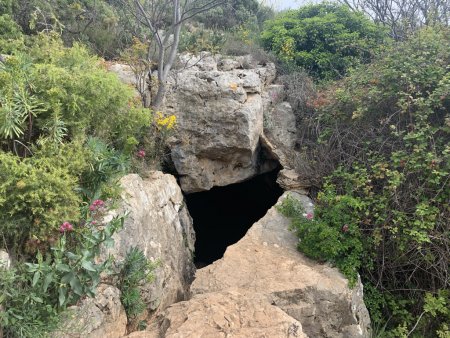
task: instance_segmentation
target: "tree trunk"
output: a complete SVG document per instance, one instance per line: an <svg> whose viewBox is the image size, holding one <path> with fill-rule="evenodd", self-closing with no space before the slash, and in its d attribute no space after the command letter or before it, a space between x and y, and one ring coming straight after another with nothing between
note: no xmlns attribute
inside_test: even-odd
<svg viewBox="0 0 450 338"><path fill-rule="evenodd" d="M156 95L152 100L152 104L151 105L154 110L158 110L162 105L166 92L167 88L166 84L166 80L160 80L158 85L158 89Z"/></svg>

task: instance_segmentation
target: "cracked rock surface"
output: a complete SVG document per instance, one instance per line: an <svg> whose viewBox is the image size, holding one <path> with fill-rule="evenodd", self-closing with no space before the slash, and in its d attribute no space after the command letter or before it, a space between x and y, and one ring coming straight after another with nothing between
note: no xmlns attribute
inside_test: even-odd
<svg viewBox="0 0 450 338"><path fill-rule="evenodd" d="M149 310L157 312L163 310L174 302L186 299L187 294L195 269L193 262L193 256L195 236L190 215L184 203L184 198L174 176L157 171L153 171L144 179L136 174L130 174L123 177L120 182L123 189L122 194L122 204L120 213L128 212L123 229L114 235L115 244L104 255L112 254L117 261L122 261L131 247L137 247L142 250L148 259L159 264L154 271L155 279L150 283L145 283L141 288L145 302Z"/></svg>
<svg viewBox="0 0 450 338"><path fill-rule="evenodd" d="M228 59L219 55L215 56L206 54L199 57L180 56L185 67L177 71L173 72L166 97L165 112L177 116L177 130L170 145L172 159L179 175L182 189L187 193L206 190L216 186L223 186L243 181L261 173L272 170L277 166L277 162L262 158L260 138L263 134L264 125L264 97L265 89L275 78L275 66L271 64L261 64L243 59Z"/></svg>
<svg viewBox="0 0 450 338"><path fill-rule="evenodd" d="M336 269L308 260L296 250L297 238L289 229L289 220L281 216L274 206L261 220L254 224L243 239L228 248L223 258L204 268L197 271L196 278L191 287L192 299L174 304L158 316L158 321L148 331L133 333L130 337L138 338L157 337L183 338L228 337L299 337L356 338L369 337L370 318L363 302L362 287L361 283L350 289L347 281ZM307 212L312 211L312 204L306 196L290 192L293 196L301 201ZM281 198L285 198L286 192Z"/></svg>

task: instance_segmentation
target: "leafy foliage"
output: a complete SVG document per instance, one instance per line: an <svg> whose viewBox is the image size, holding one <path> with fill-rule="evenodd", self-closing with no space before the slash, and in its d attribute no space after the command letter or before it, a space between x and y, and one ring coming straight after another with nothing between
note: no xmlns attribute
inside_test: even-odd
<svg viewBox="0 0 450 338"><path fill-rule="evenodd" d="M39 138L45 138L55 143L60 143L65 139L71 139L76 135L84 134L97 136L120 147L124 147L128 138L142 133L145 126L150 124L150 114L141 107L140 102L135 100L132 89L121 83L117 77L103 68L99 59L90 55L84 47L77 45L71 48L64 48L61 41L52 35L40 35L29 51L9 57L0 67L0 91L1 97L0 122L0 138L16 141L24 143L36 142Z"/></svg>
<svg viewBox="0 0 450 338"><path fill-rule="evenodd" d="M315 211L315 215L305 213L299 202L291 197L287 197L279 207L279 211L284 215L292 219L292 227L296 232L300 239L298 249L304 253L309 257L323 262L327 261L338 267L346 276L350 280L350 285L354 285L357 279L357 273L361 265L361 259L363 247L361 240L361 234L358 226L357 221L351 211L359 208L358 201L347 196L341 199L339 204L331 203L335 201L329 197L322 194L318 199L319 205Z"/></svg>
<svg viewBox="0 0 450 338"><path fill-rule="evenodd" d="M319 252L342 269L344 273L359 271L368 288L366 298L374 323L381 327L385 326L384 336L441 336L448 330L449 314L438 310L448 303L449 280L448 275L449 240L450 160L450 83L449 79L450 43L447 29L426 29L419 32L408 41L388 47L373 64L353 71L349 77L333 86L310 103L316 110L316 114L307 120L316 132L318 144L307 149L313 155L318 147L329 151L323 156L334 159L334 169L325 181L322 192L318 196L314 227L307 228L304 221L298 227L301 238L300 250L312 256ZM343 238L347 237L354 240L347 249Z"/></svg>
<svg viewBox="0 0 450 338"><path fill-rule="evenodd" d="M296 10L292 10L282 13L272 20L267 21L261 36L263 45L266 49L272 51L282 60L303 68L316 78L326 80L339 78L345 75L348 69L371 60L373 51L385 38L383 30L360 13L351 12L346 6L328 3L314 5L308 5Z"/></svg>
<svg viewBox="0 0 450 338"><path fill-rule="evenodd" d="M142 251L138 247L133 247L128 251L124 261L122 264L120 274L120 279L121 301L124 306L127 316L131 320L133 320L145 310L146 306L141 296L140 285L144 282L151 282L154 277L152 273L156 265L149 262Z"/></svg>
<svg viewBox="0 0 450 338"><path fill-rule="evenodd" d="M0 298L0 304L4 306L5 311L0 312L0 323L6 335L16 337L48 337L48 332L57 328L59 312L67 306L74 304L82 297L87 296L93 297L102 273L106 273L111 265L110 259L100 263L95 262L100 252L100 246L113 244L112 235L123 226L123 217L116 217L108 224L101 228L97 228L91 220L86 220L84 228L74 229L73 233L65 232L57 241L52 250L44 255L38 251L36 263L27 263L20 265L9 271L1 271L0 278L0 287L3 292ZM82 237L76 241L77 245L73 244L76 236Z"/></svg>
<svg viewBox="0 0 450 338"><path fill-rule="evenodd" d="M23 159L10 153L0 152L0 212L4 217L0 229L2 234L11 244L19 246L30 237L36 236L43 241L55 231L62 220L75 221L80 217L79 208L82 198L75 192L78 185L77 174L88 168L88 155L79 142L75 142L63 145L58 149L51 147L35 148L34 156Z"/></svg>
<svg viewBox="0 0 450 338"><path fill-rule="evenodd" d="M274 15L273 11L268 7L263 5L256 0L231 0L225 2L213 10L200 14L197 18L198 21L204 24L206 28L222 29L223 30L232 29L244 25L248 25L253 27L257 27L262 25L264 21L270 18Z"/></svg>

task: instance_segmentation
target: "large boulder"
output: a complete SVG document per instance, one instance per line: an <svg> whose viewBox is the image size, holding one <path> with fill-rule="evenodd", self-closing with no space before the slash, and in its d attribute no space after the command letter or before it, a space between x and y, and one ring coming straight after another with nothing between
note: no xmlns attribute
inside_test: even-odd
<svg viewBox="0 0 450 338"><path fill-rule="evenodd" d="M349 288L348 282L340 272L328 265L319 264L308 259L296 250L298 239L289 229L289 220L280 214L274 206L261 220L254 224L243 239L228 248L223 258L204 268L197 271L196 278L191 287L192 297L189 301L174 304L159 316L158 325L136 337L226 337L230 336L243 337L297 337L358 338L369 337L370 318L363 302L362 284L358 283L353 289ZM290 194L301 201L306 212L312 212L312 202L305 196L290 192ZM286 192L281 198L285 198Z"/></svg>
<svg viewBox="0 0 450 338"><path fill-rule="evenodd" d="M174 114L177 118L177 132L170 139L169 145L174 166L180 179L181 188L187 193L208 190L215 186L223 186L244 181L256 175L270 171L281 165L286 170L294 169L295 117L291 107L285 100L284 85L274 84L276 77L276 69L274 63L258 60L249 55L234 57L227 57L203 52L197 55L186 53L179 55L174 69L169 76L164 104L161 109L167 114ZM110 64L109 70L116 73L123 82L135 86L142 95L146 104L150 104L150 96L155 94L155 88L148 88L148 75L141 74L137 78L129 66L120 64ZM299 184L293 181L292 189Z"/></svg>
<svg viewBox="0 0 450 338"><path fill-rule="evenodd" d="M136 174L131 174L122 178L120 182L123 189L122 194L122 206L116 213L128 212L123 229L114 235L115 245L103 253L105 255L112 254L116 261L122 261L131 247L137 247L142 250L148 259L159 264L154 272L155 278L151 283L146 283L142 288L143 299L148 305L148 310L159 312L175 302L186 299L189 287L195 272L195 267L193 263L193 256L195 237L192 225L192 220L186 207L182 193L174 177L155 170L144 179Z"/></svg>
<svg viewBox="0 0 450 338"><path fill-rule="evenodd" d="M182 189L186 192L206 191L215 186L223 186L243 181L261 173L274 169L279 164L275 159L265 156L260 139L264 131L264 90L275 77L275 68L273 64L258 64L245 59L227 59L220 56L214 57L206 54L201 57L193 57L181 56L182 63L186 66L173 72L168 88L165 104L166 113L177 115L177 132L170 145L172 159L179 175Z"/></svg>

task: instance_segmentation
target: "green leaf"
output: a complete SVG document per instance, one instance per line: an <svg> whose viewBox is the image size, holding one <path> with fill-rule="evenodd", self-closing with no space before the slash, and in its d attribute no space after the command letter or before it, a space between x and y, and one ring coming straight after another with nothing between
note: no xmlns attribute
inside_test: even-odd
<svg viewBox="0 0 450 338"><path fill-rule="evenodd" d="M81 257L80 256L75 254L71 252L66 252L66 257L70 259L71 260L77 260Z"/></svg>
<svg viewBox="0 0 450 338"><path fill-rule="evenodd" d="M61 283L65 284L69 283L72 278L74 278L75 274L72 272L70 272L66 274L61 278Z"/></svg>
<svg viewBox="0 0 450 338"><path fill-rule="evenodd" d="M83 261L82 264L82 266L85 270L95 272L97 271L96 268L92 262L88 261Z"/></svg>
<svg viewBox="0 0 450 338"><path fill-rule="evenodd" d="M34 274L32 282L32 286L35 287L38 282L40 278L41 273L39 272L41 271L36 271Z"/></svg>
<svg viewBox="0 0 450 338"><path fill-rule="evenodd" d="M43 287L43 291L46 292L48 288L48 287L53 280L54 276L54 274L52 273L50 273L46 275L44 281Z"/></svg>
<svg viewBox="0 0 450 338"><path fill-rule="evenodd" d="M69 272L71 271L70 267L66 264L64 264L60 263L62 264L57 264L56 267L57 270L63 272Z"/></svg>
<svg viewBox="0 0 450 338"><path fill-rule="evenodd" d="M83 294L83 289L79 279L75 276L73 276L73 278L69 281L71 287L75 294L82 296Z"/></svg>
<svg viewBox="0 0 450 338"><path fill-rule="evenodd" d="M59 306L63 306L65 304L67 293L67 288L63 287L61 287L58 292L59 294Z"/></svg>
<svg viewBox="0 0 450 338"><path fill-rule="evenodd" d="M31 296L30 294L31 299L38 303L43 303L43 302L42 298L36 296L32 294Z"/></svg>

